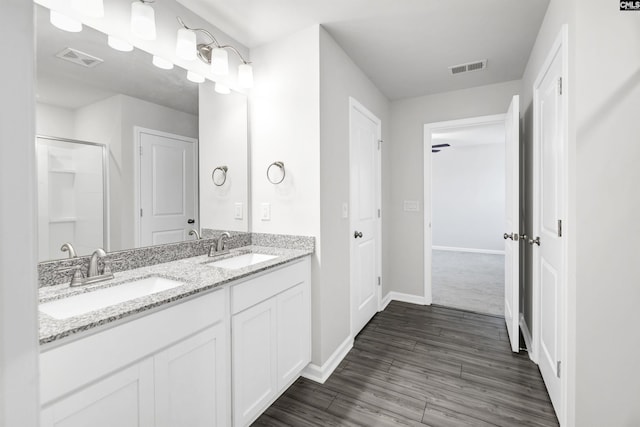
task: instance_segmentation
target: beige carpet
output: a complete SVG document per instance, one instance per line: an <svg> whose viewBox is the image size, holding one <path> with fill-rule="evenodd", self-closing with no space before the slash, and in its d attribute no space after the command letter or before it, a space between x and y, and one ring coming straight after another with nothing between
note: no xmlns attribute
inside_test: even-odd
<svg viewBox="0 0 640 427"><path fill-rule="evenodd" d="M476 312L504 316L504 255L497 255L449 251L433 250L432 267L432 292L433 304L468 310Z"/></svg>

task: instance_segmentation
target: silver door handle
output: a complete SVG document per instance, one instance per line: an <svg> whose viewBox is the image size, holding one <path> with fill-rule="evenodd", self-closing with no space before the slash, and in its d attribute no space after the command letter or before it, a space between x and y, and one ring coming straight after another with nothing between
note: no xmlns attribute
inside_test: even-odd
<svg viewBox="0 0 640 427"><path fill-rule="evenodd" d="M510 234L504 233L503 237L506 241L506 239L510 239L514 241L518 241L520 237L518 233L512 233Z"/></svg>
<svg viewBox="0 0 640 427"><path fill-rule="evenodd" d="M531 245L535 244L539 246L540 246L540 237L536 237L535 239L529 239L529 244Z"/></svg>

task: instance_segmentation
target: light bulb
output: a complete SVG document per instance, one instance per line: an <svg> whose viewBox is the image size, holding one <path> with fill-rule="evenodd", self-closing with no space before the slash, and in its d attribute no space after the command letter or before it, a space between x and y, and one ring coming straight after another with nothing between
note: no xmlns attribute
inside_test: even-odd
<svg viewBox="0 0 640 427"><path fill-rule="evenodd" d="M68 16L56 11L52 10L50 12L50 20L51 24L60 29L65 31L72 32L78 32L82 31L82 23Z"/></svg>
<svg viewBox="0 0 640 427"><path fill-rule="evenodd" d="M179 58L186 60L196 60L196 34L192 30L184 28L180 28L177 33L176 54Z"/></svg>
<svg viewBox="0 0 640 427"><path fill-rule="evenodd" d="M100 18L104 17L104 5L103 0L73 0L72 4L75 10L84 15L95 18Z"/></svg>
<svg viewBox="0 0 640 427"><path fill-rule="evenodd" d="M213 74L220 75L227 75L229 71L228 70L228 55L226 50L221 48L214 48L211 52L211 70Z"/></svg>
<svg viewBox="0 0 640 427"><path fill-rule="evenodd" d="M187 79L192 82L197 83L201 83L205 81L205 78L199 74L196 73L189 70L187 72Z"/></svg>
<svg viewBox="0 0 640 427"><path fill-rule="evenodd" d="M155 40L156 36L155 15L154 10L151 6L140 1L136 1L131 4L131 32L137 37L144 40Z"/></svg>
<svg viewBox="0 0 640 427"><path fill-rule="evenodd" d="M238 70L238 85L243 88L247 88L248 89L253 87L253 73L251 64L244 63L239 65Z"/></svg>
<svg viewBox="0 0 640 427"><path fill-rule="evenodd" d="M119 51L128 52L133 50L133 46L127 42L123 40L110 35L108 37L108 45L112 48Z"/></svg>
<svg viewBox="0 0 640 427"><path fill-rule="evenodd" d="M173 69L171 68L175 67L173 63L161 57L154 55L152 61L153 65L154 65L159 68L167 70Z"/></svg>
<svg viewBox="0 0 640 427"><path fill-rule="evenodd" d="M231 92L230 88L229 87L225 85L220 83L221 82L216 82L214 90L218 93L221 94L230 94Z"/></svg>

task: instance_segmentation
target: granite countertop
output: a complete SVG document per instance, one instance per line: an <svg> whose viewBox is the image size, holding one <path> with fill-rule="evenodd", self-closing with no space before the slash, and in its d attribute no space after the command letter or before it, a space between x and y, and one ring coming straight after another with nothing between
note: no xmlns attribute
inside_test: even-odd
<svg viewBox="0 0 640 427"><path fill-rule="evenodd" d="M119 320L186 297L222 286L231 282L295 260L311 254L311 250L291 249L257 246L247 246L231 250L229 255L212 258L205 255L115 273L113 279L95 284L71 288L69 284L41 287L39 293L40 304L113 286L142 279L151 276L157 276L179 281L185 284L177 287L76 316L58 320L40 311L40 345L50 343L68 336ZM255 264L248 267L234 270L214 267L206 263L249 252L278 256L276 258Z"/></svg>

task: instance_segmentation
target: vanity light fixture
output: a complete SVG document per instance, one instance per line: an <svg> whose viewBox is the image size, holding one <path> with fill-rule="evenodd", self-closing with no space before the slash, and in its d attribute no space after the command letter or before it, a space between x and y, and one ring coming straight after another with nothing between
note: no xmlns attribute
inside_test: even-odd
<svg viewBox="0 0 640 427"><path fill-rule="evenodd" d="M177 34L176 55L180 58L186 60L195 60L197 56L197 41L195 32L189 29L185 28L180 28Z"/></svg>
<svg viewBox="0 0 640 427"><path fill-rule="evenodd" d="M108 35L108 39L107 41L109 46L114 49L120 51L125 52L129 52L133 50L133 45L123 40L110 35Z"/></svg>
<svg viewBox="0 0 640 427"><path fill-rule="evenodd" d="M131 32L137 37L144 40L156 40L156 33L155 16L154 9L148 4L153 2L153 0L136 0L131 5Z"/></svg>
<svg viewBox="0 0 640 427"><path fill-rule="evenodd" d="M95 18L100 18L104 17L104 5L103 0L73 0L72 4L75 10L84 15Z"/></svg>
<svg viewBox="0 0 640 427"><path fill-rule="evenodd" d="M82 31L82 23L66 15L52 9L50 12L50 20L51 24L60 29L65 31L72 32L78 32Z"/></svg>
<svg viewBox="0 0 640 427"><path fill-rule="evenodd" d="M194 54L188 54L182 49L191 49L200 60L207 64L211 64L211 70L214 75L224 75L228 74L228 50L232 51L239 57L242 62L239 67L238 72L238 82L241 87L246 88L251 88L253 84L253 76L251 62L246 60L238 50L234 46L228 45L221 45L213 35L212 33L205 29L188 27L180 17L176 17L182 28L178 30L178 41L176 47L176 54L183 59L187 59L187 55L192 58ZM201 32L211 40L207 43L202 43L192 42L197 32ZM187 41L187 34L184 30L191 32L194 36Z"/></svg>
<svg viewBox="0 0 640 427"><path fill-rule="evenodd" d="M205 78L199 74L196 73L192 71L188 70L187 73L187 79L192 82L195 83L203 83L205 80Z"/></svg>
<svg viewBox="0 0 640 427"><path fill-rule="evenodd" d="M167 70L173 69L174 65L173 63L161 57L154 55L153 56L152 62L156 67Z"/></svg>
<svg viewBox="0 0 640 427"><path fill-rule="evenodd" d="M216 82L214 89L216 93L222 94L226 95L231 93L231 91L229 87L219 82Z"/></svg>

